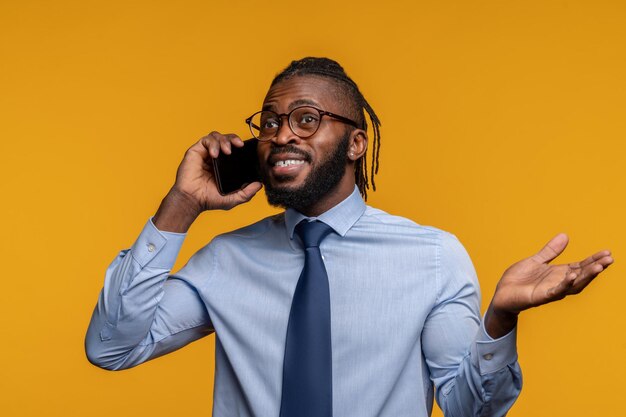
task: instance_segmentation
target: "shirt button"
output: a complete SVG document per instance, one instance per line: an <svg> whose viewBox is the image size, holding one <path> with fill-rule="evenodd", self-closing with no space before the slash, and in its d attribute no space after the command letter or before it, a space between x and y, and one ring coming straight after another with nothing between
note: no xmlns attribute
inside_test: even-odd
<svg viewBox="0 0 626 417"><path fill-rule="evenodd" d="M492 359L494 355L492 353L488 353L484 355L483 354L483 358L486 360L490 360Z"/></svg>
<svg viewBox="0 0 626 417"><path fill-rule="evenodd" d="M150 243L147 246L148 251L153 253L156 248L154 244Z"/></svg>

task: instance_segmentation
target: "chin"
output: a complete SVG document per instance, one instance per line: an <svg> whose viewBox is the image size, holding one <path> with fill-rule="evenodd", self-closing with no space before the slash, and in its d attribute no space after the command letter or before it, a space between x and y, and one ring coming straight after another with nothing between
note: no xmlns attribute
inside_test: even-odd
<svg viewBox="0 0 626 417"><path fill-rule="evenodd" d="M295 175L288 175L274 176L267 170L263 170L263 177L262 181L265 187L265 192L269 204L285 208L292 208L301 212L317 205L322 201L335 193L346 173L346 157L348 146L348 133L340 141L335 150L324 160L320 164L313 166L308 170L299 172Z"/></svg>
<svg viewBox="0 0 626 417"><path fill-rule="evenodd" d="M298 185L297 176L298 175L283 175L279 176L273 176L271 181L272 181L274 187L289 186L293 187Z"/></svg>

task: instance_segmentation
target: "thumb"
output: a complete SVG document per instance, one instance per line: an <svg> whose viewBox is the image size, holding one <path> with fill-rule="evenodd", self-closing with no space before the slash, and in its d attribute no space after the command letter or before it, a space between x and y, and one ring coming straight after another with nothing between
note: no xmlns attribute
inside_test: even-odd
<svg viewBox="0 0 626 417"><path fill-rule="evenodd" d="M248 201L262 188L262 184L259 182L254 182L249 184L243 188L235 192L230 195L231 199L229 206L232 208L237 205L244 203Z"/></svg>
<svg viewBox="0 0 626 417"><path fill-rule="evenodd" d="M534 258L541 263L548 263L554 259L562 253L566 247L569 241L568 236L564 233L560 233L551 239L538 253L534 255Z"/></svg>

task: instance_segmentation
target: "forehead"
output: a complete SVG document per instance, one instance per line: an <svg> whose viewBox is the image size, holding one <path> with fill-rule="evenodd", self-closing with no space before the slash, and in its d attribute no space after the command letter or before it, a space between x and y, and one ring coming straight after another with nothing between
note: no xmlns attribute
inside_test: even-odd
<svg viewBox="0 0 626 417"><path fill-rule="evenodd" d="M289 79L281 81L270 88L263 102L263 110L272 110L280 113L288 111L296 107L304 105L309 105L317 107L324 110L333 111L337 111L336 107L339 106L337 94L337 86L333 81L325 78L312 75L305 75L301 76L294 76Z"/></svg>

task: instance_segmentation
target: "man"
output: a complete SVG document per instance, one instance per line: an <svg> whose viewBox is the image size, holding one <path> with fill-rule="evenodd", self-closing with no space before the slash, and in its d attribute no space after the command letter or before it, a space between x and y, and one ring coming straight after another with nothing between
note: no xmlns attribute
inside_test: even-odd
<svg viewBox="0 0 626 417"><path fill-rule="evenodd" d="M89 361L106 369L125 369L177 349L212 332L216 332L216 370L214 416L342 416L429 416L436 386L436 398L446 416L504 416L522 388L515 344L517 316L521 311L577 293L613 261L608 251L599 252L577 264L548 265L567 245L567 236L558 234L540 252L508 268L501 280L483 320L479 316L479 286L469 257L454 235L367 207L362 199L378 168L379 120L356 86L336 62L323 58L306 58L293 63L273 80L260 112L249 119L252 133L259 139L258 156L268 202L286 208L285 213L220 236L195 254L181 271L168 277L188 228L203 210L228 209L250 200L262 185L255 182L232 194L222 197L217 191L209 159L244 145L239 137L213 132L188 149L178 170L176 182L131 249L121 252L110 267L85 340ZM369 114L375 132L370 176L365 161L368 139L364 111Z"/></svg>

